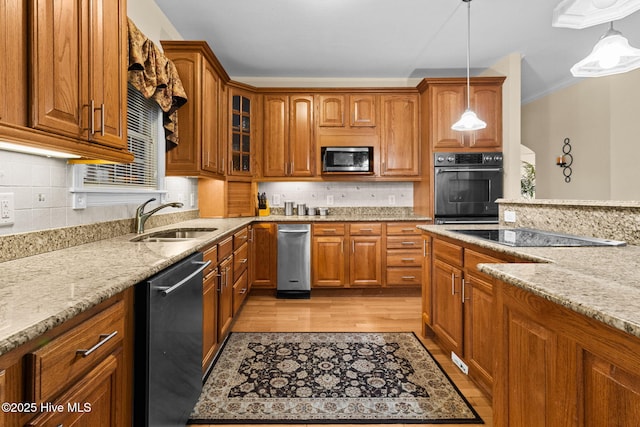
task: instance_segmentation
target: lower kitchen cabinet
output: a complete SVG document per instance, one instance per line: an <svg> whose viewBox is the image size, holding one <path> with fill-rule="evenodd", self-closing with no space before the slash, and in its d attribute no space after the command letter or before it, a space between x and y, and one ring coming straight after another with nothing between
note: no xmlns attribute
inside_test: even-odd
<svg viewBox="0 0 640 427"><path fill-rule="evenodd" d="M315 234L315 223L314 225L314 234L312 238L312 287L343 287L347 285L347 273L345 252L345 236L328 236Z"/></svg>
<svg viewBox="0 0 640 427"><path fill-rule="evenodd" d="M203 341L202 362L203 374L207 369L213 359L219 343L218 338L217 314L218 298L219 277L218 260L218 246L215 244L203 252L203 261L211 261L211 263L203 273Z"/></svg>
<svg viewBox="0 0 640 427"><path fill-rule="evenodd" d="M250 273L250 280L251 286L257 288L276 289L277 283L277 244L276 223L256 223L251 226Z"/></svg>
<svg viewBox="0 0 640 427"><path fill-rule="evenodd" d="M0 402L31 402L34 410L6 411L0 412L0 425L4 427L66 425L109 426L131 426L133 381L133 288L130 288L45 333L38 338L0 356Z"/></svg>
<svg viewBox="0 0 640 427"><path fill-rule="evenodd" d="M453 352L468 366L470 378L488 395L492 394L494 377L495 349L495 301L493 279L477 270L477 264L484 263L527 262L513 257L507 257L489 250L467 247L452 241L424 234L425 249L430 242L431 259L426 261L430 268L428 279L423 285L423 332L427 335L434 333L437 342L446 352Z"/></svg>
<svg viewBox="0 0 640 427"><path fill-rule="evenodd" d="M424 255L424 247L423 240L417 227L418 223L388 223L386 226L386 286L412 286L417 287L421 286Z"/></svg>
<svg viewBox="0 0 640 427"><path fill-rule="evenodd" d="M493 398L495 427L616 426L640 426L640 339L537 296L525 290L496 280L496 302L497 308L496 371Z"/></svg>
<svg viewBox="0 0 640 427"><path fill-rule="evenodd" d="M233 318L233 238L232 236L218 243L218 256L221 260L218 269L220 275L219 280L217 315L217 323L218 341L221 343L230 331Z"/></svg>

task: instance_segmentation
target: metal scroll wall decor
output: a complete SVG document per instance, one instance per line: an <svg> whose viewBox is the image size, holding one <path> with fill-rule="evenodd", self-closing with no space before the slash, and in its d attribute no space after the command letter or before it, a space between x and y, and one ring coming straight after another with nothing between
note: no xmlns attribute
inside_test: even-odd
<svg viewBox="0 0 640 427"><path fill-rule="evenodd" d="M571 153L571 146L569 138L565 138L563 144L564 144L562 148L563 155L556 158L556 164L563 168L563 174L565 178L565 182L568 183L571 181L572 168L571 167L573 163L573 156L569 153Z"/></svg>

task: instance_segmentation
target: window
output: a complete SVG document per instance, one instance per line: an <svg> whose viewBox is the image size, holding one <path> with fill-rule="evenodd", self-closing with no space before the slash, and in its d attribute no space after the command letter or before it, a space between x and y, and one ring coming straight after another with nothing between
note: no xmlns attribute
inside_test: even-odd
<svg viewBox="0 0 640 427"><path fill-rule="evenodd" d="M72 191L74 195L73 208L86 208L88 198L90 205L105 204L117 204L118 202L131 203L131 197L122 197L123 194L136 194L143 193L145 198L163 193L164 159L165 144L162 123L162 113L156 101L146 99L139 91L129 85L127 97L127 134L129 151L134 154L134 161L128 164L79 164L74 166L73 175L74 185Z"/></svg>

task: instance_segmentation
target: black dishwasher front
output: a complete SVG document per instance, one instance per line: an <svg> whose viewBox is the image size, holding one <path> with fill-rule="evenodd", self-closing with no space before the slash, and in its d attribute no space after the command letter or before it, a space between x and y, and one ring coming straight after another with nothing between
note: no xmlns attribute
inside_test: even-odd
<svg viewBox="0 0 640 427"><path fill-rule="evenodd" d="M135 387L134 426L184 426L201 392L202 380L201 362L202 344L202 272L209 262L204 263L202 253L197 253L179 262L137 285L135 309L136 310Z"/></svg>

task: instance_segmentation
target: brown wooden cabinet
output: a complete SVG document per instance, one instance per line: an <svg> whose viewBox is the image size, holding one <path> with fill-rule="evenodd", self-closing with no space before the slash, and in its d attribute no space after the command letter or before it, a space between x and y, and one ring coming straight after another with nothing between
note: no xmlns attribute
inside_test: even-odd
<svg viewBox="0 0 640 427"><path fill-rule="evenodd" d="M179 74L189 101L178 112L180 144L167 153L166 175L209 177L223 177L225 173L227 130L225 84L230 79L205 41L161 41L166 56L173 61Z"/></svg>
<svg viewBox="0 0 640 427"><path fill-rule="evenodd" d="M126 3L122 0L109 2L60 0L37 0L32 10L32 26L35 41L31 55L32 73L31 91L33 102L31 126L50 132L86 140L119 149L127 149L126 130L126 59Z"/></svg>
<svg viewBox="0 0 640 427"><path fill-rule="evenodd" d="M263 167L262 172L265 177L310 177L315 175L314 95L292 94L266 94L263 101L264 109L263 154Z"/></svg>
<svg viewBox="0 0 640 427"><path fill-rule="evenodd" d="M319 112L319 127L342 127L347 128L370 127L375 127L377 122L376 100L377 96L374 94L361 94L357 93L349 94L323 94L318 96Z"/></svg>
<svg viewBox="0 0 640 427"><path fill-rule="evenodd" d="M313 229L312 244L312 260L311 264L312 276L312 287L343 287L347 285L347 278L348 264L347 260L348 252L345 252L346 236L346 225L343 223L314 223L312 227Z"/></svg>
<svg viewBox="0 0 640 427"><path fill-rule="evenodd" d="M407 94L409 95L385 95L381 96L382 112L382 130L380 142L381 162L380 175L385 176L419 176L420 168L419 160L420 156L419 115L419 99L418 95Z"/></svg>
<svg viewBox="0 0 640 427"><path fill-rule="evenodd" d="M33 406L24 406L21 410L0 412L0 424L4 427L66 425L84 425L125 426L131 424L133 379L133 287L107 300L46 332L41 336L18 347L0 356L0 403L10 402Z"/></svg>
<svg viewBox="0 0 640 427"><path fill-rule="evenodd" d="M351 250L348 260L349 266L349 281L350 285L358 287L373 286L382 286L383 282L382 273L382 223L353 223L349 225L349 243Z"/></svg>
<svg viewBox="0 0 640 427"><path fill-rule="evenodd" d="M203 262L211 261L211 264L203 271L203 337L202 342L203 346L202 357L202 368L204 374L213 360L214 356L219 344L218 337L218 294L219 280L218 257L218 246L215 244L203 251Z"/></svg>
<svg viewBox="0 0 640 427"><path fill-rule="evenodd" d="M423 252L423 240L417 227L418 223L388 223L386 226L386 286L420 286L422 282L422 273L424 257Z"/></svg>
<svg viewBox="0 0 640 427"><path fill-rule="evenodd" d="M466 84L466 79L457 78L453 79L425 79L418 88L423 91L428 90L428 116L432 151L451 151L457 149L502 150L502 84L505 77L480 77L471 79L471 85L470 98L471 108L488 126L484 129L472 132L461 132L452 130L451 126L458 120L467 107Z"/></svg>
<svg viewBox="0 0 640 427"><path fill-rule="evenodd" d="M251 226L251 266L250 270L251 274L250 281L253 287L271 289L275 289L277 284L277 246L276 223L256 223Z"/></svg>
<svg viewBox="0 0 640 427"><path fill-rule="evenodd" d="M640 339L556 304L520 288L496 280L496 366L493 401L494 411L494 423L495 427L544 426L640 426L640 376L637 371L640 364Z"/></svg>
<svg viewBox="0 0 640 427"><path fill-rule="evenodd" d="M218 257L220 261L218 269L220 277L218 292L217 321L217 333L218 341L221 343L230 331L233 318L233 235L218 243Z"/></svg>
<svg viewBox="0 0 640 427"><path fill-rule="evenodd" d="M255 165L253 164L255 157L255 146L257 138L256 123L254 111L256 107L256 98L255 93L249 90L237 87L231 87L230 92L229 124L228 149L229 165L227 169L228 175L250 177L254 175L255 171Z"/></svg>
<svg viewBox="0 0 640 427"><path fill-rule="evenodd" d="M235 316L245 300L250 290L250 284L248 278L248 267L250 263L249 238L249 227L245 227L233 234L233 246L234 250L233 255L233 315Z"/></svg>
<svg viewBox="0 0 640 427"><path fill-rule="evenodd" d="M432 276L432 264L431 260L432 248L432 238L425 234L422 235L423 253L423 261L421 294L422 300L422 314L421 319L422 327L421 327L423 336L431 335L432 333L428 326L432 324L432 294L431 290Z"/></svg>
<svg viewBox="0 0 640 427"><path fill-rule="evenodd" d="M460 297L462 278L462 269L443 261L437 257L439 240L434 240L433 247L434 253L436 257L433 262L432 293L433 306L432 325L434 331L438 337L444 344L447 349L456 353L461 357L463 356L463 308Z"/></svg>

